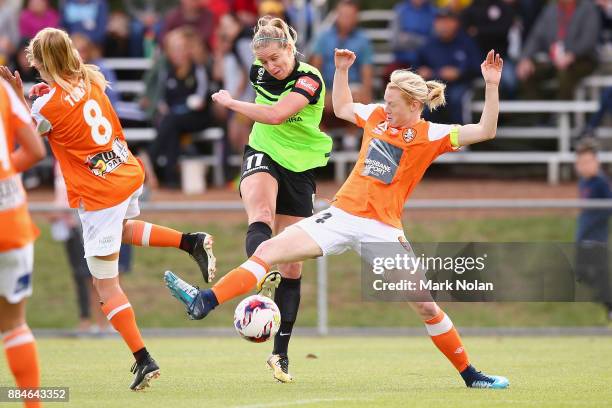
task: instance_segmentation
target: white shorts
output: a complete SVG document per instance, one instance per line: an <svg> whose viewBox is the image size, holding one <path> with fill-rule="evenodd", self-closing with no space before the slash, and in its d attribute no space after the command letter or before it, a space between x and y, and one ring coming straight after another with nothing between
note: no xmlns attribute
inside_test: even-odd
<svg viewBox="0 0 612 408"><path fill-rule="evenodd" d="M353 249L368 263L375 254L366 253L362 247L362 243L406 243L406 239L403 231L373 219L359 217L348 213L334 206L293 224L305 231L320 247L324 255L331 255L340 254L349 249Z"/></svg>
<svg viewBox="0 0 612 408"><path fill-rule="evenodd" d="M3 252L0 252L0 296L6 298L9 303L14 304L18 303L26 297L32 296L32 288L33 257L34 255L33 242L23 247Z"/></svg>
<svg viewBox="0 0 612 408"><path fill-rule="evenodd" d="M143 188L142 186L123 202L113 207L95 211L86 211L81 208L77 209L82 226L84 247L84 257L101 256L106 256L119 252L122 241L123 225L123 220L137 217L140 213L140 211L138 199L142 193Z"/></svg>

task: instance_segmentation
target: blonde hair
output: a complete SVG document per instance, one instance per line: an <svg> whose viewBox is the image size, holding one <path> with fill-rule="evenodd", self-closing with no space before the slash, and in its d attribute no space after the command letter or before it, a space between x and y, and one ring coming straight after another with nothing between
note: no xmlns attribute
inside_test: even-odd
<svg viewBox="0 0 612 408"><path fill-rule="evenodd" d="M86 89L89 93L91 83L98 85L103 91L109 84L97 66L90 64L84 64L78 52L75 48L69 36L65 31L53 28L45 28L37 33L35 37L31 40L26 50L26 55L30 65L41 64L37 68L42 70L47 75L64 90L70 94L75 88L75 82L83 81Z"/></svg>
<svg viewBox="0 0 612 408"><path fill-rule="evenodd" d="M395 70L391 75L387 88L395 88L401 90L409 102L415 100L428 107L431 112L441 106L444 106L446 102L444 92L446 85L437 81L426 81L419 75L409 70Z"/></svg>
<svg viewBox="0 0 612 408"><path fill-rule="evenodd" d="M273 43L277 43L282 48L289 48L294 55L297 53L296 43L297 39L297 34L296 30L281 19L267 15L259 19L254 30L254 36L252 42L252 48L254 52L258 49L269 47L268 46Z"/></svg>

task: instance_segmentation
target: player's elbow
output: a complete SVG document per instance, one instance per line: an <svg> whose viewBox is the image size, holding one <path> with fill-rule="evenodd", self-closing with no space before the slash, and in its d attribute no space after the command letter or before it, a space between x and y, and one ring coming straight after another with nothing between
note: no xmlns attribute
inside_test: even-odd
<svg viewBox="0 0 612 408"><path fill-rule="evenodd" d="M279 125L283 123L283 122L287 119L279 115L272 115L269 123L273 125Z"/></svg>
<svg viewBox="0 0 612 408"><path fill-rule="evenodd" d="M485 140L490 140L495 139L496 135L496 129L497 131L496 127L495 129L488 130L484 132L484 136Z"/></svg>
<svg viewBox="0 0 612 408"><path fill-rule="evenodd" d="M283 123L287 118L285 114L284 116L282 113L275 110L271 109L268 116L268 124L274 125L278 125Z"/></svg>
<svg viewBox="0 0 612 408"><path fill-rule="evenodd" d="M334 114L337 118L345 120L350 120L350 115L348 114L350 107L347 110L347 105L334 105L333 108Z"/></svg>

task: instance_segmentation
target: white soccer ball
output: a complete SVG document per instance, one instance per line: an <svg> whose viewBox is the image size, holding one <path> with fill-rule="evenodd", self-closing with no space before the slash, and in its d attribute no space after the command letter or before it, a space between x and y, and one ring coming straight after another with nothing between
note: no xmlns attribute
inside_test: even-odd
<svg viewBox="0 0 612 408"><path fill-rule="evenodd" d="M238 333L245 339L252 342L264 342L275 336L279 328L281 319L280 312L275 302L269 298L259 295L253 295L246 298L239 303L235 310L234 317L234 326Z"/></svg>

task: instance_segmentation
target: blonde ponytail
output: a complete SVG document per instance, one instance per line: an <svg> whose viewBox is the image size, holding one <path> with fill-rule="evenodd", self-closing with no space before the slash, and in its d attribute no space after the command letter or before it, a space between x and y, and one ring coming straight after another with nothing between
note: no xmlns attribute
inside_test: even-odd
<svg viewBox="0 0 612 408"><path fill-rule="evenodd" d="M427 106L431 112L441 106L445 105L446 101L444 92L446 85L437 81L426 81L419 75L409 70L395 70L391 75L390 81L387 87L401 90L408 103L414 100L420 102L423 106Z"/></svg>
<svg viewBox="0 0 612 408"><path fill-rule="evenodd" d="M70 94L81 79L85 87L88 93L93 82L103 90L109 85L97 66L83 63L82 59L74 47L70 38L65 31L53 28L45 28L37 33L35 37L31 40L26 50L28 60L32 66L38 64L37 68L44 76L48 76L61 88Z"/></svg>
<svg viewBox="0 0 612 408"><path fill-rule="evenodd" d="M446 104L446 100L444 92L446 87L446 85L438 81L427 81L426 84L428 90L427 99L425 103L431 112L437 108Z"/></svg>
<svg viewBox="0 0 612 408"><path fill-rule="evenodd" d="M252 47L253 51L259 49L268 47L272 43L278 44L281 48L289 48L293 54L297 53L296 43L297 39L297 33L295 29L279 18L268 16L263 16L258 21L254 31L254 36L252 42Z"/></svg>

